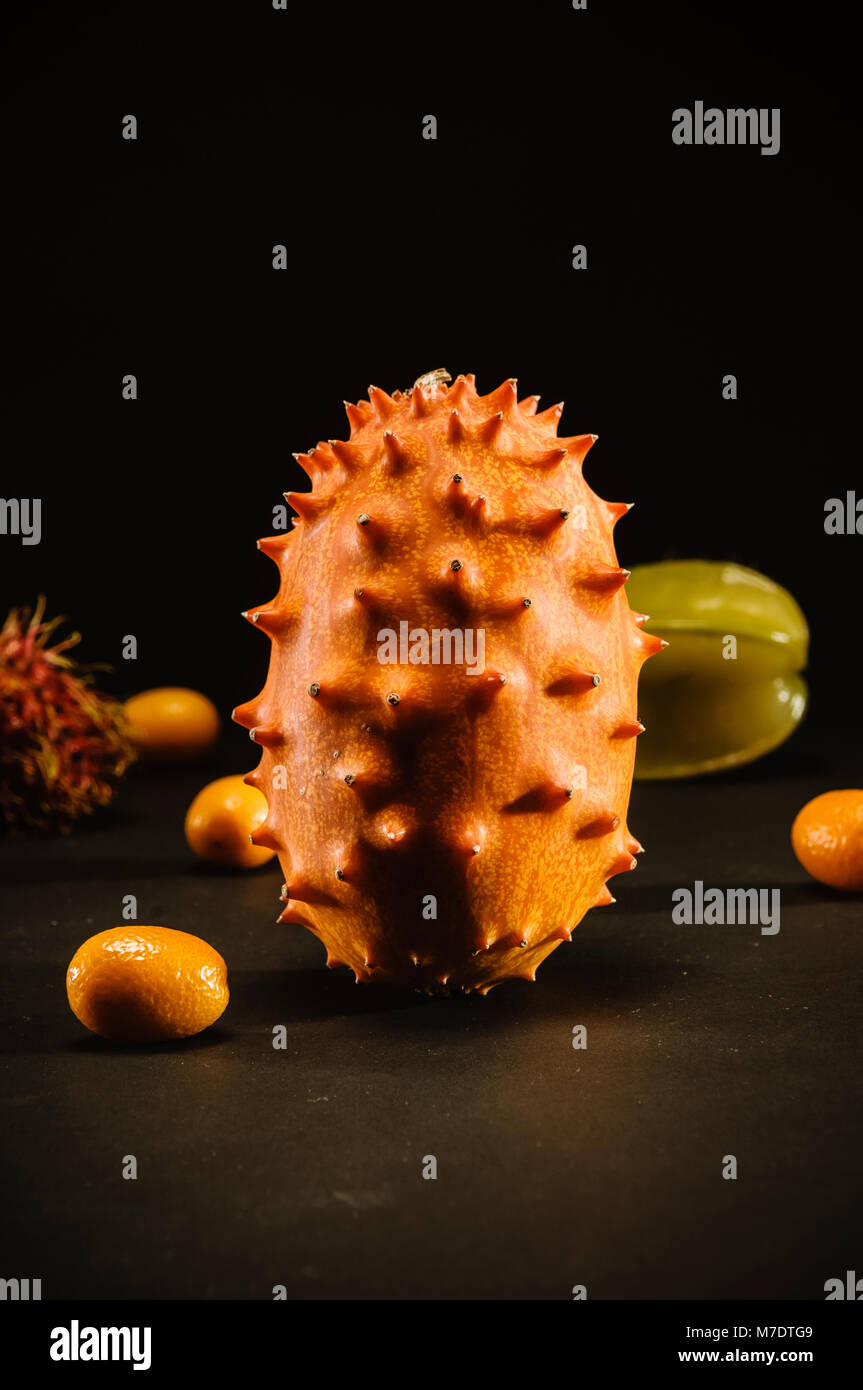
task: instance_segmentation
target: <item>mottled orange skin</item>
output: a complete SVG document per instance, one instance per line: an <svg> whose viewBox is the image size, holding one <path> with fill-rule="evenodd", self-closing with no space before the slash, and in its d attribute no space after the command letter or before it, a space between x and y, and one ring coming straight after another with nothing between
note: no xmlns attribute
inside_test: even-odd
<svg viewBox="0 0 863 1390"><path fill-rule="evenodd" d="M863 789L844 789L823 793L807 803L798 814L792 826L792 845L799 862L810 875L831 887L852 892L863 892Z"/></svg>
<svg viewBox="0 0 863 1390"><path fill-rule="evenodd" d="M556 437L561 406L536 415L536 396L518 403L512 381L480 398L469 375L447 387L438 380L392 396L370 388L370 401L349 407L351 443L321 444L299 459L313 481L313 493L288 495L301 517L293 531L258 543L280 566L278 597L246 615L273 639L269 672L263 693L233 713L263 748L261 763L248 779L267 795L270 815L255 841L277 849L287 885L282 921L302 923L322 939L330 965L348 964L359 980L391 980L431 992L487 990L509 976L534 977L537 966L573 929L591 906L611 902L606 880L635 866L638 844L625 827L637 735L636 690L640 664L664 643L641 632L625 598L611 531L627 507L599 500L582 478L582 462L594 436ZM486 675L470 675L464 665L380 665L377 631L397 627L403 618L415 629L484 628ZM437 920L422 917L427 894L437 898ZM286 790L273 787L277 767L285 768Z"/></svg>
<svg viewBox="0 0 863 1390"><path fill-rule="evenodd" d="M201 789L188 808L184 825L186 840L193 852L208 863L221 867L251 869L262 866L274 857L275 851L252 843L252 836L267 818L267 802L258 789L247 784L241 775L230 775L211 782Z"/></svg>
<svg viewBox="0 0 863 1390"><path fill-rule="evenodd" d="M201 759L212 750L218 738L220 725L218 712L212 702L201 693L184 687L163 687L142 692L130 698L125 705L125 712L130 725L131 736L143 761L159 765L192 763Z"/></svg>
<svg viewBox="0 0 863 1390"><path fill-rule="evenodd" d="M125 1043L145 1043L175 1040L196 1034L215 1022L226 1009L229 996L224 958L205 941L188 933L150 925L129 924L93 935L76 952L67 970L67 997L73 1013L88 1029L110 1040Z"/></svg>

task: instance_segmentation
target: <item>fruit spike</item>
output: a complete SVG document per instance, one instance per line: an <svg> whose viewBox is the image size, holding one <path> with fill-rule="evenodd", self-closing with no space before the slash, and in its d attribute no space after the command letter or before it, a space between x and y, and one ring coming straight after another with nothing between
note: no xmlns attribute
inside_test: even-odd
<svg viewBox="0 0 863 1390"><path fill-rule="evenodd" d="M597 896L591 905L595 907L610 905L615 904L617 900L612 895L605 884L600 890Z"/></svg>
<svg viewBox="0 0 863 1390"><path fill-rule="evenodd" d="M479 438L487 443L492 443L497 439L502 429L504 418L503 411L497 411L480 426L478 433Z"/></svg>
<svg viewBox="0 0 863 1390"><path fill-rule="evenodd" d="M257 548L278 564L290 539L290 532L289 533L275 534L257 540Z"/></svg>
<svg viewBox="0 0 863 1390"><path fill-rule="evenodd" d="M529 978L591 908L613 902L605 880L634 867L640 846L625 824L640 722L636 719L638 670L662 642L638 629L643 617L630 611L614 549L613 526L629 507L600 499L584 480L581 464L596 435L558 436L562 405L537 414L537 395L518 401L514 378L480 397L473 377L440 370L390 394L371 386L368 401L346 406L352 438L319 444L300 458L312 481L312 493L290 495L302 518L295 530L259 543L280 568L279 596L248 613L272 643L265 691L233 712L261 747L261 762L250 778L270 802L265 834L277 842L288 894L282 919L306 924L326 948L328 965L349 967L358 982L387 980L425 993L485 993L507 978ZM399 655L402 665L378 662L380 628L453 636L454 611L483 627L484 650L450 648L449 660ZM437 901L437 919L423 915L430 900Z"/></svg>
<svg viewBox="0 0 863 1390"><path fill-rule="evenodd" d="M520 532L540 536L548 536L564 527L570 515L570 508L544 505L532 511L521 513L506 514L497 525L497 529L510 531L514 533Z"/></svg>
<svg viewBox="0 0 863 1390"><path fill-rule="evenodd" d="M533 466L539 469L548 470L554 469L561 465L568 455L567 449L558 445L553 448L545 452L540 456L535 459L529 461Z"/></svg>
<svg viewBox="0 0 863 1390"><path fill-rule="evenodd" d="M606 502L605 505L613 525L632 510L634 503L618 503Z"/></svg>
<svg viewBox="0 0 863 1390"><path fill-rule="evenodd" d="M343 466L348 473L353 473L362 467L364 462L362 453L354 444L337 440L326 441L333 455Z"/></svg>
<svg viewBox="0 0 863 1390"><path fill-rule="evenodd" d="M242 616L254 626L272 638L278 635L283 636L299 618L299 612L295 607L262 607L257 609L244 612Z"/></svg>
<svg viewBox="0 0 863 1390"><path fill-rule="evenodd" d="M259 716L260 704L260 697L234 708L231 714L232 721L250 731L255 725Z"/></svg>
<svg viewBox="0 0 863 1390"><path fill-rule="evenodd" d="M637 719L632 720L625 720L613 730L612 737L619 738L633 738L638 736L645 731L645 726Z"/></svg>
<svg viewBox="0 0 863 1390"><path fill-rule="evenodd" d="M450 412L447 424L447 435L450 443L456 444L462 442L465 437L464 428L457 409L453 408Z"/></svg>
<svg viewBox="0 0 863 1390"><path fill-rule="evenodd" d="M613 595L625 584L630 575L630 571L620 567L603 564L598 564L578 581L586 587L604 595Z"/></svg>
<svg viewBox="0 0 863 1390"><path fill-rule="evenodd" d="M368 389L369 399L379 421L386 421L392 416L396 409L396 402L385 392L371 384Z"/></svg>
<svg viewBox="0 0 863 1390"><path fill-rule="evenodd" d="M583 463L587 453L598 440L598 436L594 434L585 434L561 440L561 443L566 445L569 456L576 460L579 465ZM627 504L605 504L608 505L621 505L628 509Z"/></svg>
<svg viewBox="0 0 863 1390"><path fill-rule="evenodd" d="M666 640L652 634L642 634L643 650L643 655L645 659L657 654L666 648L669 644Z"/></svg>
<svg viewBox="0 0 863 1390"><path fill-rule="evenodd" d="M546 694L554 696L577 694L592 690L601 684L601 675L595 671L583 668L579 665L575 665L554 678L545 688Z"/></svg>
<svg viewBox="0 0 863 1390"><path fill-rule="evenodd" d="M279 747L283 742L283 735L278 727L255 726L249 730L250 740L265 748L272 748Z"/></svg>
<svg viewBox="0 0 863 1390"><path fill-rule="evenodd" d="M268 848L277 851L282 848L281 842L269 827L266 821L255 830L254 833L249 835L249 840L252 845Z"/></svg>
<svg viewBox="0 0 863 1390"><path fill-rule="evenodd" d="M535 423L548 426L551 429L556 430L564 408L564 402L560 402L545 411L535 417Z"/></svg>
<svg viewBox="0 0 863 1390"><path fill-rule="evenodd" d="M352 403L345 401L343 403L351 430L352 435L365 424L367 413L370 407L366 406L363 410L362 406L350 404Z"/></svg>
<svg viewBox="0 0 863 1390"><path fill-rule="evenodd" d="M473 688L469 693L473 696L473 702L474 708L487 709L502 692L507 682L506 674L498 671L491 671L487 668L484 674L476 678Z"/></svg>
<svg viewBox="0 0 863 1390"><path fill-rule="evenodd" d="M317 521L333 504L335 500L335 494L326 496L307 493L288 492L283 495L288 503L299 515L302 521L309 525Z"/></svg>
<svg viewBox="0 0 863 1390"><path fill-rule="evenodd" d="M499 412L503 415L509 415L517 404L517 382L513 377L503 382L501 386L482 399L486 407L493 411Z"/></svg>
<svg viewBox="0 0 863 1390"><path fill-rule="evenodd" d="M383 441L385 453L391 472L399 472L405 466L409 459L409 455L403 441L390 429L384 431Z"/></svg>
<svg viewBox="0 0 863 1390"><path fill-rule="evenodd" d="M579 829L578 834L580 838L593 838L610 835L620 823L620 817L612 811L605 811L593 818Z"/></svg>

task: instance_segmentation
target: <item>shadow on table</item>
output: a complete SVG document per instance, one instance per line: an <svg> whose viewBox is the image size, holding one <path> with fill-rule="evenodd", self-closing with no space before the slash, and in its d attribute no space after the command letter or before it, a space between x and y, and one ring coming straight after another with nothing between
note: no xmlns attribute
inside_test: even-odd
<svg viewBox="0 0 863 1390"><path fill-rule="evenodd" d="M234 974L232 1000L238 1016L251 1025L272 1026L273 1020L282 1016L309 1021L327 1019L377 1016L380 1028L431 1027L444 1033L469 1026L515 1026L526 1017L569 1015L576 1004L586 1017L613 1014L659 999L679 982L680 965L663 957L622 961L619 950L607 959L597 959L595 944L592 958L575 960L571 968L551 957L539 969L536 983L518 979L503 982L486 996L460 995L434 997L382 984L357 985L351 974L310 970L284 970Z"/></svg>
<svg viewBox="0 0 863 1390"><path fill-rule="evenodd" d="M221 1047L235 1039L237 1035L234 1030L216 1024L203 1032L191 1037L175 1041L149 1044L125 1044L112 1042L92 1034L88 1034L69 1041L63 1050L79 1054L126 1054L138 1056L179 1054L199 1051L203 1049Z"/></svg>

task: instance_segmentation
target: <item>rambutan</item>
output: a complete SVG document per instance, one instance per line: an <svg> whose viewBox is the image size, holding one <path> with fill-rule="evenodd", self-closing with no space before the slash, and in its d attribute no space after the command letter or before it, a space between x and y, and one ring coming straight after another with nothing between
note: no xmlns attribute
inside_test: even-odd
<svg viewBox="0 0 863 1390"><path fill-rule="evenodd" d="M121 703L92 689L92 668L81 667L65 653L82 639L76 631L52 647L47 643L64 618L43 621L45 598L40 597L35 608L12 609L0 631L0 815L11 833L27 830L67 833L79 817L109 803L126 768L135 757Z"/></svg>

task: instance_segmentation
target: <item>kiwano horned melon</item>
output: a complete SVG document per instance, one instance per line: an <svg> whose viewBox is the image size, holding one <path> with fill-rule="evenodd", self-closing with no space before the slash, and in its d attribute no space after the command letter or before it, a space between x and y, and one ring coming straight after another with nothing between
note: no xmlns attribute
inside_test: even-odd
<svg viewBox="0 0 863 1390"><path fill-rule="evenodd" d="M312 492L285 494L297 514L293 530L257 542L281 571L276 599L244 615L272 640L269 672L263 693L233 712L264 752L248 780L266 795L270 811L253 842L276 849L285 875L280 922L304 925L324 943L329 967L350 966L358 981L387 980L428 992L487 991L509 977L535 978L536 968L592 907L613 902L606 880L634 868L640 846L625 824L638 733L636 685L642 662L667 643L639 630L644 618L629 609L611 533L629 505L603 501L585 484L581 465L596 436L557 437L562 404L538 414L536 395L519 401L514 379L479 397L473 377L435 371L393 395L371 386L368 400L346 405L351 440L324 442L296 457L311 479Z"/></svg>

